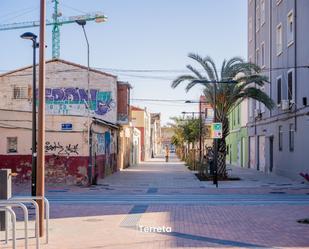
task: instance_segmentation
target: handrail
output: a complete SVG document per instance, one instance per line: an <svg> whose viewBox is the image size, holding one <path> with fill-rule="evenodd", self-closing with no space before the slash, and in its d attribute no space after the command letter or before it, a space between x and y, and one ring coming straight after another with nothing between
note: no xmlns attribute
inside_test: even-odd
<svg viewBox="0 0 309 249"><path fill-rule="evenodd" d="M36 201L30 199L26 199L18 198L19 199L13 198L8 199L8 200L20 202L25 203L29 203L33 205L35 209L35 221L36 219L35 226L35 230L36 244L36 248L38 249L40 248L39 233L39 207Z"/></svg>
<svg viewBox="0 0 309 249"><path fill-rule="evenodd" d="M12 228L13 229L12 242L13 245L12 246L13 249L16 249L16 215L15 213L11 208L7 207L0 207L0 210L3 211L9 212L11 216ZM8 233L8 229L6 227L6 233Z"/></svg>
<svg viewBox="0 0 309 249"><path fill-rule="evenodd" d="M28 211L27 207L23 204L19 202L12 201L0 200L0 207L5 207L10 206L14 207L19 207L23 210L24 216L24 223L25 245L25 249L28 249Z"/></svg>
<svg viewBox="0 0 309 249"><path fill-rule="evenodd" d="M9 200L19 200L17 201L26 200L43 200L45 204L45 208L46 226L46 244L48 244L49 240L49 227L50 209L50 205L48 199L46 197L38 196L15 196L17 197L13 197Z"/></svg>

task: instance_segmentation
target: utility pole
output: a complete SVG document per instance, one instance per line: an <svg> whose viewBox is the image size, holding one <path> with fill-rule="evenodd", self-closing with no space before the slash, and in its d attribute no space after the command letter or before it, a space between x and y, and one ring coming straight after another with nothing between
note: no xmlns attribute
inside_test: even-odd
<svg viewBox="0 0 309 249"><path fill-rule="evenodd" d="M45 193L45 37L46 15L46 4L45 0L40 0L40 23L39 60L39 97L38 120L38 149L37 172L37 196L44 197ZM40 237L44 237L44 200L37 200L39 207L39 216L40 220L39 225Z"/></svg>

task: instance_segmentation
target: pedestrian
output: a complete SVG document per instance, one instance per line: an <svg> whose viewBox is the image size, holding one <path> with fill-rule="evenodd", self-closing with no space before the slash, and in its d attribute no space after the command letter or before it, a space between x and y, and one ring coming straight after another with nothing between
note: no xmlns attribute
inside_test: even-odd
<svg viewBox="0 0 309 249"><path fill-rule="evenodd" d="M165 156L166 162L168 162L169 156L169 148L166 144L165 149Z"/></svg>

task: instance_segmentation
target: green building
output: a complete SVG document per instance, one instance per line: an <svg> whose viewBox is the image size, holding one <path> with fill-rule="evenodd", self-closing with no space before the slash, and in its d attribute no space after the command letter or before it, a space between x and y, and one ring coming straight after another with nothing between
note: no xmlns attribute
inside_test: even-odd
<svg viewBox="0 0 309 249"><path fill-rule="evenodd" d="M227 156L226 158L227 164L244 167L248 167L248 133L246 125L248 118L248 103L246 99L239 105L235 107L229 116L229 123L230 133L226 140L227 146Z"/></svg>

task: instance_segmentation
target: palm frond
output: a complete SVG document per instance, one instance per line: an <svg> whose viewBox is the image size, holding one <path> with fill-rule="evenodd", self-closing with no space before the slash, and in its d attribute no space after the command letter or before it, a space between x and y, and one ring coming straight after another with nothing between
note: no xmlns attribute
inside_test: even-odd
<svg viewBox="0 0 309 249"><path fill-rule="evenodd" d="M199 71L191 66L192 65L187 65L186 67L192 72L196 75L197 78L202 79L203 77Z"/></svg>
<svg viewBox="0 0 309 249"><path fill-rule="evenodd" d="M181 76L180 76L174 80L173 81L171 85L172 88L176 88L179 84L186 81L190 81L196 79L196 78L191 75L183 75Z"/></svg>
<svg viewBox="0 0 309 249"><path fill-rule="evenodd" d="M216 80L215 73L213 70L204 59L200 56L196 54L190 53L189 53L188 57L198 62L203 68L206 72L208 76L208 78L210 81L214 81Z"/></svg>

